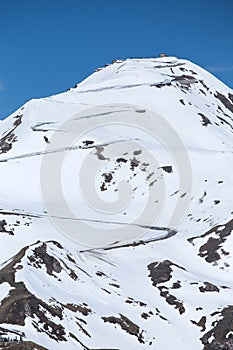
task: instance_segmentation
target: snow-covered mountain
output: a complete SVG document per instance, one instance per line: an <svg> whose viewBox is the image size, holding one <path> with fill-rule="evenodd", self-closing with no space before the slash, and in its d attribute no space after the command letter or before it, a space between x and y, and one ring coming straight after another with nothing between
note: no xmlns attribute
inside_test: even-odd
<svg viewBox="0 0 233 350"><path fill-rule="evenodd" d="M198 350L233 349L233 259L232 254L233 238L231 234L233 227L232 189L233 153L233 91L203 69L188 61L171 57L118 60L93 74L75 87L64 93L37 100L31 100L0 124L0 306L0 340L6 337L22 341L15 348L29 344L50 350L77 349L93 350L186 349Z"/></svg>

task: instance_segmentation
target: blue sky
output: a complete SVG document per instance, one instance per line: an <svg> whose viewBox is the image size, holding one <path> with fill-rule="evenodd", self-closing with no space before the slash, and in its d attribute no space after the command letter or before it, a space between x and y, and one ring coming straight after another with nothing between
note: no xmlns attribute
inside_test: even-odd
<svg viewBox="0 0 233 350"><path fill-rule="evenodd" d="M233 89L233 0L227 0L125 0L0 0L0 119L3 119L31 98L38 98L65 91L92 73L94 69L117 58L138 57L155 57L162 52L183 58L189 59L207 69Z"/></svg>

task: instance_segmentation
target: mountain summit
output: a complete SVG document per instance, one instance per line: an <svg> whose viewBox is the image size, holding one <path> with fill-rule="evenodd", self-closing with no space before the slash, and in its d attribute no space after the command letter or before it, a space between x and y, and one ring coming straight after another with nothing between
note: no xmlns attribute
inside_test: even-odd
<svg viewBox="0 0 233 350"><path fill-rule="evenodd" d="M0 252L0 341L10 341L3 346L20 346L26 350L29 343L35 349L135 350L144 349L175 349L231 350L233 346L232 299L233 285L231 276L233 272L232 237L233 224L231 199L233 152L232 136L233 130L233 91L207 72L191 62L173 57L118 60L97 71L75 87L64 93L28 102L0 124Z"/></svg>

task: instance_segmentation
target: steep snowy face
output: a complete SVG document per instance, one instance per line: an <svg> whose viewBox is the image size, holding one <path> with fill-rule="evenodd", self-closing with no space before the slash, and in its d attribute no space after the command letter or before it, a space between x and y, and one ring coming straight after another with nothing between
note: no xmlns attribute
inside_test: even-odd
<svg viewBox="0 0 233 350"><path fill-rule="evenodd" d="M37 343L48 349L163 349L170 349L175 342L178 349L232 349L232 321L232 207L231 200L232 174L233 91L204 70L188 61L171 57L117 61L101 69L67 92L42 99L30 101L0 124L0 209L1 268L0 273L0 332Z"/></svg>

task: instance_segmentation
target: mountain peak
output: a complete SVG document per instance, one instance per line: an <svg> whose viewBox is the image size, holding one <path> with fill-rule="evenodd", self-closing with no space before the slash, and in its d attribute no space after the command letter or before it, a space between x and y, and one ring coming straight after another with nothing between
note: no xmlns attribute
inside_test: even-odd
<svg viewBox="0 0 233 350"><path fill-rule="evenodd" d="M233 271L232 248L232 213L231 198L232 174L233 92L205 70L186 60L166 56L155 58L136 58L117 60L96 72L67 92L28 102L0 124L0 169L1 173L0 194L0 301L0 339L12 337L23 346L37 343L48 350L67 349L103 349L138 350L147 348L170 349L174 344L181 350L191 349L210 350L224 347L231 349L233 328L231 323L233 283L230 277Z"/></svg>

